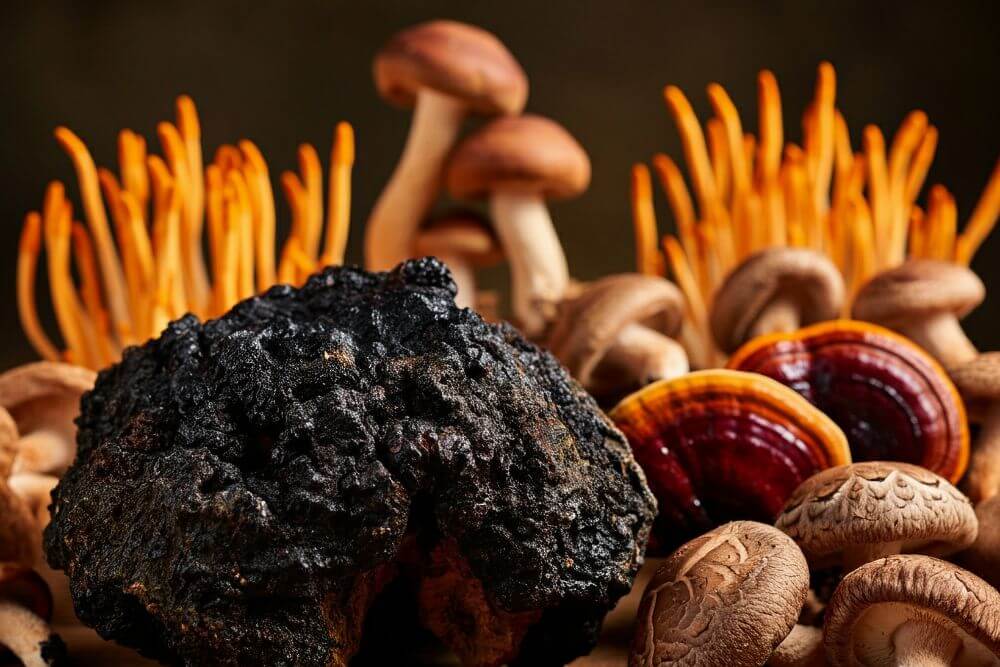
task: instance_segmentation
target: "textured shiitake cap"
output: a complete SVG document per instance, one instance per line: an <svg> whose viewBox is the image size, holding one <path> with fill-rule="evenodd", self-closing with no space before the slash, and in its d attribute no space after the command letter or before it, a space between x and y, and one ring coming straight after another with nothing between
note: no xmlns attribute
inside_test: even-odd
<svg viewBox="0 0 1000 667"><path fill-rule="evenodd" d="M727 278L714 297L711 315L711 326L714 338L725 352L732 352L746 341L755 322L769 304L779 298L792 301L797 307L802 326L836 318L843 304L845 290L842 277L839 271L826 256L809 249L778 247L763 250L744 260Z"/></svg>
<svg viewBox="0 0 1000 667"><path fill-rule="evenodd" d="M835 591L825 612L824 636L827 658L834 665L882 664L887 665L917 664L900 660L905 643L921 643L923 648L942 651L944 659L921 664L993 665L1000 659L1000 594L979 577L948 562L921 555L896 555L871 562L846 575ZM919 630L924 636L916 636L911 630Z"/></svg>
<svg viewBox="0 0 1000 667"><path fill-rule="evenodd" d="M488 219L472 209L456 209L432 218L426 221L417 237L415 250L418 257L443 253L449 253L462 256L472 265L478 267L489 266L499 263L504 258L503 251Z"/></svg>
<svg viewBox="0 0 1000 667"><path fill-rule="evenodd" d="M521 66L497 37L481 28L453 21L439 20L417 25L397 33L375 57L374 74L377 89L385 99L400 106L412 107L419 89L426 88L466 101L471 111L486 114L517 114L525 107L528 91L528 80Z"/></svg>
<svg viewBox="0 0 1000 667"><path fill-rule="evenodd" d="M973 508L968 499L946 480L919 466L898 462L871 461L834 467L820 472L803 482L788 501L776 521L776 526L794 539L813 566L830 565L840 561L852 566L891 553L916 551L936 555L947 555L964 549L976 539L978 525Z"/></svg>
<svg viewBox="0 0 1000 667"><path fill-rule="evenodd" d="M855 298L852 310L853 317L882 324L894 328L942 313L952 313L961 318L982 302L985 297L985 287L977 275L968 268L954 263L935 260L910 260L895 268L878 274L862 287Z"/></svg>
<svg viewBox="0 0 1000 667"><path fill-rule="evenodd" d="M553 199L568 198L581 194L589 186L591 171L589 158L578 142L560 125L549 119L535 115L497 118L465 139L456 150L449 163L446 178L448 188L453 197L460 199L483 199L493 191L505 191L539 195Z"/></svg>
<svg viewBox="0 0 1000 667"><path fill-rule="evenodd" d="M667 559L647 586L639 612L629 664L633 667L670 664L707 665L762 665L794 626L808 589L809 573L803 554L788 537L770 526L750 521L739 521L723 525L683 545Z"/></svg>

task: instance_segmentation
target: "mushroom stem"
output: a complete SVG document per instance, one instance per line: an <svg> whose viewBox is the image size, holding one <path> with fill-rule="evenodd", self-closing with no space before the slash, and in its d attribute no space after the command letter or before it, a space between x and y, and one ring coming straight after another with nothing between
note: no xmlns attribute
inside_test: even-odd
<svg viewBox="0 0 1000 667"><path fill-rule="evenodd" d="M617 384L638 388L662 379L671 379L685 374L690 370L687 356L682 346L674 340L645 326L637 324L629 324L621 331L600 362L596 374L613 381Z"/></svg>
<svg viewBox="0 0 1000 667"><path fill-rule="evenodd" d="M952 313L941 313L899 329L900 332L922 347L938 360L947 369L969 362L978 355L978 351L966 335L957 318Z"/></svg>
<svg viewBox="0 0 1000 667"><path fill-rule="evenodd" d="M989 409L981 425L981 429L972 454L968 476L966 484L969 497L975 505L990 498L1000 492L1000 405L995 405Z"/></svg>
<svg viewBox="0 0 1000 667"><path fill-rule="evenodd" d="M962 644L961 640L952 632L943 628L941 624L928 620L907 620L894 631L892 641L895 650L892 665L902 667L946 667L951 664Z"/></svg>
<svg viewBox="0 0 1000 667"><path fill-rule="evenodd" d="M749 334L750 339L763 335L774 333L790 333L796 331L800 328L801 321L799 308L793 300L779 296L765 307L750 329Z"/></svg>
<svg viewBox="0 0 1000 667"><path fill-rule="evenodd" d="M51 631L47 623L31 611L24 607L8 601L0 600L0 646L5 646L23 663L24 667L44 667L48 664L41 654L41 645L51 637Z"/></svg>
<svg viewBox="0 0 1000 667"><path fill-rule="evenodd" d="M712 348L709 340L688 318L682 324L678 339L685 350L692 367L696 369L707 369L716 365Z"/></svg>
<svg viewBox="0 0 1000 667"><path fill-rule="evenodd" d="M405 147L396 168L374 207L367 223L365 252L367 269L379 271L389 270L410 256L416 231L439 191L444 162L459 133L466 107L457 99L423 88L417 96L413 119Z"/></svg>
<svg viewBox="0 0 1000 667"><path fill-rule="evenodd" d="M887 556L899 554L902 547L902 542L884 542L882 543L872 543L860 544L844 549L842 559L842 575L846 575L859 567L868 563Z"/></svg>
<svg viewBox="0 0 1000 667"><path fill-rule="evenodd" d="M564 295L569 283L569 275L566 257L542 197L537 195L508 192L494 192L490 199L491 216L496 226L496 231L511 268L512 311L527 337L539 336L555 315L556 304Z"/></svg>
<svg viewBox="0 0 1000 667"><path fill-rule="evenodd" d="M67 444L65 436L56 431L42 428L31 432L21 437L18 442L18 454L15 459L12 472L47 472L65 469L71 462L72 454L67 451Z"/></svg>
<svg viewBox="0 0 1000 667"><path fill-rule="evenodd" d="M476 300L476 283L475 272L469 262L459 255L439 252L436 257L446 264L458 289L455 301L458 308L475 308Z"/></svg>

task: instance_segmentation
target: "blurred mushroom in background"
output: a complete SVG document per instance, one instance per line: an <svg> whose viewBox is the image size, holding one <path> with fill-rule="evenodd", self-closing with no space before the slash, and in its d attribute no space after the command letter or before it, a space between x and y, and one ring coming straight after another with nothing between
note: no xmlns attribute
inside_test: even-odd
<svg viewBox="0 0 1000 667"><path fill-rule="evenodd" d="M545 203L546 199L573 198L587 189L590 179L590 161L582 147L563 127L551 120L536 115L524 115L493 120L463 140L450 158L446 176L449 193L456 199L488 199L491 218L510 266L512 311L516 323L529 338L540 338L556 316L557 307L569 288L569 272L565 255Z"/></svg>
<svg viewBox="0 0 1000 667"><path fill-rule="evenodd" d="M996 495L989 499L976 505L975 511L979 525L979 531L975 542L966 550L958 556L958 562L964 567L982 577L992 585L1000 588L1000 495Z"/></svg>
<svg viewBox="0 0 1000 667"><path fill-rule="evenodd" d="M398 164L371 212L365 230L365 265L371 270L386 271L412 256L414 238L421 223L430 210L440 189L444 164L468 114L489 115L520 114L527 100L528 81L519 63L495 36L480 28L452 21L439 20L420 24L397 33L376 56L374 70L375 85L383 98L396 105L415 109L409 135Z"/></svg>
<svg viewBox="0 0 1000 667"><path fill-rule="evenodd" d="M489 220L475 211L468 209L456 209L434 216L426 221L417 232L413 257L435 256L447 265L458 288L456 303L459 307L468 307L478 310L488 319L496 320L497 313L481 312L475 272L480 268L491 267L503 261L504 255Z"/></svg>
<svg viewBox="0 0 1000 667"><path fill-rule="evenodd" d="M972 450L969 470L964 483L970 497L975 504L985 501L1000 493L1000 352L983 353L967 363L952 368L951 377L965 401L970 420L981 425Z"/></svg>
<svg viewBox="0 0 1000 667"><path fill-rule="evenodd" d="M52 597L44 580L28 567L10 562L0 562L0 661L5 662L11 653L26 667L42 667L67 664L66 649L58 635L53 634L49 624L52 614Z"/></svg>

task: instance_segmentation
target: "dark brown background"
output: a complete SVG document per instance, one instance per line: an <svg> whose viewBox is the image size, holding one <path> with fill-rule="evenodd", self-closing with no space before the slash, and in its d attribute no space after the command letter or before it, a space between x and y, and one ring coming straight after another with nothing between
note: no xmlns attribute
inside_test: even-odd
<svg viewBox="0 0 1000 667"><path fill-rule="evenodd" d="M659 96L664 83L681 85L702 115L709 113L703 90L711 80L724 84L741 110L745 127L755 127L755 74L763 66L775 70L782 90L789 137L799 139L799 115L811 95L817 62L830 58L838 72L838 105L845 111L856 147L864 123L875 122L890 134L909 110L922 107L942 132L931 180L945 183L956 195L963 220L969 213L998 156L1000 84L999 4L798 2L756 3L740 8L711 7L698 2L345 2L306 0L295 2L148 2L4 3L0 7L0 218L0 295L0 367L34 358L17 324L14 302L14 261L17 235L25 212L39 206L46 181L56 177L75 184L69 164L50 134L55 125L66 124L86 140L99 164L112 165L116 131L127 126L153 139L156 121L171 117L176 94L189 92L199 107L206 149L247 136L260 144L274 174L293 167L297 142L312 141L325 157L335 121L345 118L354 124L358 143L350 259L360 261L361 223L399 155L409 116L380 102L372 86L370 65L374 52L397 29L429 18L448 17L478 24L498 34L524 66L531 80L530 110L553 117L568 127L588 150L595 166L592 188L583 198L552 206L574 273L584 278L633 267L627 180L630 164L662 149L679 156L678 139ZM996 295L967 320L975 341L984 347L999 345ZM1000 295L1000 234L993 235L974 265ZM487 278L497 286L505 278L499 272Z"/></svg>

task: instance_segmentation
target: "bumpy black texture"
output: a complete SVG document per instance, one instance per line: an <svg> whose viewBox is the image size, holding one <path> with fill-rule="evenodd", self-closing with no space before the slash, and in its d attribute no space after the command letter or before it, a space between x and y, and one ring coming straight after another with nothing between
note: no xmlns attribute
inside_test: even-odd
<svg viewBox="0 0 1000 667"><path fill-rule="evenodd" d="M424 553L444 540L456 544L496 610L542 612L523 638L519 661L529 664L559 664L591 648L604 613L631 587L656 506L622 436L550 355L529 344L511 326L486 324L474 312L454 307L454 282L438 260L406 262L391 273L373 274L350 268L326 269L299 290L280 285L203 325L190 316L172 323L160 338L125 353L123 361L101 373L95 388L82 399L77 459L54 492L53 518L44 538L49 562L69 574L76 612L101 633L167 662L193 664L341 665L354 649L353 628L404 542Z"/></svg>

